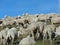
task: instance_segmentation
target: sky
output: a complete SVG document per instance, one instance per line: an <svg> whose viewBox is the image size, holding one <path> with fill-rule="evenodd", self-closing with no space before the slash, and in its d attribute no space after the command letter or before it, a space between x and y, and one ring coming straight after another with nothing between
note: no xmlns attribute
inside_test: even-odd
<svg viewBox="0 0 60 45"><path fill-rule="evenodd" d="M0 0L0 18L3 18L5 16L3 15L13 16L22 15L24 13L35 14L39 14L44 13L42 14L53 13L57 13L58 14L59 13L58 6L58 0Z"/></svg>

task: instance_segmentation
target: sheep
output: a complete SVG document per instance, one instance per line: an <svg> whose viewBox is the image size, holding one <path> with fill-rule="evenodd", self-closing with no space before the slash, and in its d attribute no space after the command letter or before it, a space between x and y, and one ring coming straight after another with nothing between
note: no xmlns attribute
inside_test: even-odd
<svg viewBox="0 0 60 45"><path fill-rule="evenodd" d="M48 24L52 23L51 22L51 20L52 16L48 16L47 14L45 15L40 15L39 14L38 21L42 22L46 22Z"/></svg>
<svg viewBox="0 0 60 45"><path fill-rule="evenodd" d="M18 26L18 36L19 38L21 34L21 36L25 35L28 35L29 31L28 28L23 28L22 26Z"/></svg>
<svg viewBox="0 0 60 45"><path fill-rule="evenodd" d="M46 15L53 17L52 18L59 16L55 14L57 13L50 13Z"/></svg>
<svg viewBox="0 0 60 45"><path fill-rule="evenodd" d="M59 24L60 22L60 17L55 17L51 19L52 24L56 23Z"/></svg>
<svg viewBox="0 0 60 45"><path fill-rule="evenodd" d="M0 33L0 41L2 45L3 43L5 45L6 42L5 39L6 41L7 32L9 29L10 28L7 28L3 29ZM4 43L4 42L5 42L5 43Z"/></svg>
<svg viewBox="0 0 60 45"><path fill-rule="evenodd" d="M24 18L19 19L15 20L17 24L24 24Z"/></svg>
<svg viewBox="0 0 60 45"><path fill-rule="evenodd" d="M50 39L48 40L50 40L50 44L52 44L52 39L53 41L55 37L55 33L54 33L56 29L54 25L47 25L44 27L43 36L43 43L44 45L44 40Z"/></svg>
<svg viewBox="0 0 60 45"><path fill-rule="evenodd" d="M8 30L6 38L6 44L10 44L12 40L12 44L13 42L17 37L17 29L14 27L12 27L12 28Z"/></svg>
<svg viewBox="0 0 60 45"><path fill-rule="evenodd" d="M56 33L55 31L56 36L55 36L56 38L59 34L60 36L60 26L56 28Z"/></svg>
<svg viewBox="0 0 60 45"><path fill-rule="evenodd" d="M41 39L43 39L43 35L44 27L46 24L43 22L37 22L38 27L39 39L43 40Z"/></svg>
<svg viewBox="0 0 60 45"><path fill-rule="evenodd" d="M47 20L47 15L42 14L44 15L39 15L38 19L40 20L38 21L45 22L46 18Z"/></svg>
<svg viewBox="0 0 60 45"><path fill-rule="evenodd" d="M29 35L30 36L26 36L28 37L22 39L19 43L19 45L35 45L36 43L34 39Z"/></svg>
<svg viewBox="0 0 60 45"><path fill-rule="evenodd" d="M53 25L46 25L44 28L43 34L45 35L43 36L46 36L48 32L49 38L51 38L51 35L54 31L55 33L56 27Z"/></svg>
<svg viewBox="0 0 60 45"><path fill-rule="evenodd" d="M28 30L31 31L31 35L32 34L34 39L36 40L36 35L38 31L38 26L37 22L33 22L28 26Z"/></svg>
<svg viewBox="0 0 60 45"><path fill-rule="evenodd" d="M13 17L9 17L5 19L8 23L8 24L12 25L15 21L17 19L11 18Z"/></svg>
<svg viewBox="0 0 60 45"><path fill-rule="evenodd" d="M55 40L54 38L55 42L55 43L60 44L60 26L58 27L56 27L55 36Z"/></svg>
<svg viewBox="0 0 60 45"><path fill-rule="evenodd" d="M24 17L26 21L27 20L29 23L29 24L33 22L37 22L38 18L37 17L32 15L29 15Z"/></svg>

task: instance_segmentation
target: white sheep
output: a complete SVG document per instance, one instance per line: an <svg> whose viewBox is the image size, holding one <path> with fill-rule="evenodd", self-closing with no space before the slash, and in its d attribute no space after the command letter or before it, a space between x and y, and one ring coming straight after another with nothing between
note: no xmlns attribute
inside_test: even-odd
<svg viewBox="0 0 60 45"><path fill-rule="evenodd" d="M52 24L55 23L60 23L60 17L55 17L51 19Z"/></svg>
<svg viewBox="0 0 60 45"><path fill-rule="evenodd" d="M56 28L56 33L55 31L56 36L55 36L56 38L59 34L60 36L60 26Z"/></svg>
<svg viewBox="0 0 60 45"><path fill-rule="evenodd" d="M0 33L0 42L5 45L6 41L4 40L6 40L7 32L9 29L10 28L7 28L3 29ZM5 43L4 44L4 42L5 42Z"/></svg>
<svg viewBox="0 0 60 45"><path fill-rule="evenodd" d="M20 35L24 36L22 35L27 35L29 32L29 30L24 28L21 26L19 27L18 28L18 37L20 37Z"/></svg>
<svg viewBox="0 0 60 45"><path fill-rule="evenodd" d="M29 25L28 26L28 30L31 31L31 35L32 34L34 39L37 40L39 37L39 31L40 33L43 29L44 24L41 22L33 22Z"/></svg>
<svg viewBox="0 0 60 45"><path fill-rule="evenodd" d="M47 36L47 32L50 40L51 40L51 36L52 32L55 32L55 26L53 25L46 25L44 28L43 34L45 38Z"/></svg>
<svg viewBox="0 0 60 45"><path fill-rule="evenodd" d="M32 37L28 36L27 37L22 39L19 44L20 45L35 45L36 42L35 41Z"/></svg>
<svg viewBox="0 0 60 45"><path fill-rule="evenodd" d="M37 17L32 15L29 15L24 17L26 21L27 19L29 23L35 22L39 19Z"/></svg>
<svg viewBox="0 0 60 45"><path fill-rule="evenodd" d="M6 43L9 44L9 39L13 44L13 42L17 36L17 30L14 26L13 28L9 29L7 33L6 39Z"/></svg>
<svg viewBox="0 0 60 45"><path fill-rule="evenodd" d="M54 40L55 36L55 32L54 34L55 30L55 26L53 25L47 25L44 27L43 36L43 43L44 45L44 40L49 39L50 41L50 45L52 44L52 40Z"/></svg>

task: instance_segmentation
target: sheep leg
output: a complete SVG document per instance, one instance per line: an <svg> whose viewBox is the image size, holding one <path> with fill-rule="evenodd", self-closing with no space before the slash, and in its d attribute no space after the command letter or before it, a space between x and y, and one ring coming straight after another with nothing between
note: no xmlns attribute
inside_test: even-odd
<svg viewBox="0 0 60 45"><path fill-rule="evenodd" d="M43 45L44 45L44 36L43 38Z"/></svg>

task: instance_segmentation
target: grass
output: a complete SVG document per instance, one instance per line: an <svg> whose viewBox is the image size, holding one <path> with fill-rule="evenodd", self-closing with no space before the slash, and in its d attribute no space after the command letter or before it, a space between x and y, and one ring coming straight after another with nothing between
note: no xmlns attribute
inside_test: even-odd
<svg viewBox="0 0 60 45"><path fill-rule="evenodd" d="M36 45L43 45L42 41L38 40L36 43Z"/></svg>
<svg viewBox="0 0 60 45"><path fill-rule="evenodd" d="M54 41L53 40L52 44L50 44L50 41L48 40L46 40L44 44L44 45L56 45L60 45L60 44L58 44ZM43 45L43 41L38 40L36 43L36 45Z"/></svg>

